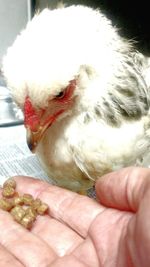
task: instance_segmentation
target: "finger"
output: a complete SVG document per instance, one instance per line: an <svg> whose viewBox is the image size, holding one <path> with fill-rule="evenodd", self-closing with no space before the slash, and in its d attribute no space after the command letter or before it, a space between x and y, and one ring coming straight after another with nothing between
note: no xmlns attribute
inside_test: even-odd
<svg viewBox="0 0 150 267"><path fill-rule="evenodd" d="M12 219L11 215L7 212L0 210L0 244L6 248L9 252L25 266L46 266L53 261L56 257L56 255L52 249L45 242L29 231L24 228Z"/></svg>
<svg viewBox="0 0 150 267"><path fill-rule="evenodd" d="M87 267L89 266L83 263L75 257L73 255L69 255L61 258L59 258L54 262L50 265L47 267L59 267L70 266L75 267L73 266L78 267Z"/></svg>
<svg viewBox="0 0 150 267"><path fill-rule="evenodd" d="M61 258L59 258L54 262L50 265L47 267L62 267L66 266L77 267L87 267L89 266L83 263L74 256L73 255L69 255Z"/></svg>
<svg viewBox="0 0 150 267"><path fill-rule="evenodd" d="M31 194L35 197L39 197L40 199L48 204L50 208L50 215L54 218L66 224L75 231L83 237L87 236L87 232L91 223L98 214L103 211L103 207L100 206L96 201L85 196L82 196L76 193L60 188L56 186L53 186L45 182L27 177L15 177L17 184L18 191L22 192L26 192Z"/></svg>
<svg viewBox="0 0 150 267"><path fill-rule="evenodd" d="M35 224L33 225L32 232L40 237L47 242L48 245L53 248L53 249L57 255L62 257L63 256L70 253L83 242L83 238L82 238L74 231L70 228L55 219L51 218L48 217L50 216L39 216L37 219Z"/></svg>
<svg viewBox="0 0 150 267"><path fill-rule="evenodd" d="M96 184L96 190L97 198L99 199L100 203L108 207L117 208L117 209L133 211L137 211L140 202L143 197L143 196L147 189L149 189L150 191L150 169L146 168L132 167L128 168L125 168L119 171L107 174L99 179Z"/></svg>
<svg viewBox="0 0 150 267"><path fill-rule="evenodd" d="M24 265L23 265L10 253L1 245L0 246L0 266L3 267L7 267L5 266L10 267L24 267Z"/></svg>

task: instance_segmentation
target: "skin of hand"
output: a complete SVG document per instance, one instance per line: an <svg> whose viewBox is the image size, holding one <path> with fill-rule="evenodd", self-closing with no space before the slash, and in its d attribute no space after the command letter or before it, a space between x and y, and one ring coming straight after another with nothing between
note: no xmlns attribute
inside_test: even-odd
<svg viewBox="0 0 150 267"><path fill-rule="evenodd" d="M29 231L24 228L12 219L11 215L7 212L0 210L0 267L24 267L60 267L64 266L79 267L149 267L150 265L150 202L150 170L145 168L128 168L105 175L97 181L96 185L97 201L89 198L55 186L50 185L42 181L27 177L14 177L17 182L17 191L21 193L29 193L45 202L49 205L49 214L42 216L38 216L33 228Z"/></svg>

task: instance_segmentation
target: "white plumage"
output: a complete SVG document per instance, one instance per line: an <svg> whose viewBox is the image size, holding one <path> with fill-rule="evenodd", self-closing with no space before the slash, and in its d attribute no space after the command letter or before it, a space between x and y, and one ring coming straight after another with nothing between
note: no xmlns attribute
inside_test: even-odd
<svg viewBox="0 0 150 267"><path fill-rule="evenodd" d="M150 116L149 111L150 99L149 95L150 75L150 60L135 50L131 42L119 36L118 31L100 11L81 6L72 6L54 10L47 9L36 15L26 28L18 37L4 58L3 71L16 102L24 110L27 96L40 119L36 128L31 127L34 145L43 165L50 177L57 181L58 185L77 191L86 190L93 185L95 180L103 174L116 169L131 165L147 166L149 162L150 130ZM64 95L58 95L65 92L71 82L75 80L75 85L69 96L69 100L63 101ZM56 113L60 113L41 132L44 125L43 120ZM30 123L26 123L25 127L30 128Z"/></svg>

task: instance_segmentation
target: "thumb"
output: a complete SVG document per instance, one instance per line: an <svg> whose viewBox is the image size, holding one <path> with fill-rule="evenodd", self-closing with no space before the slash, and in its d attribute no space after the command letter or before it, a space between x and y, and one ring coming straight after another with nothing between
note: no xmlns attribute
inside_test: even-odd
<svg viewBox="0 0 150 267"><path fill-rule="evenodd" d="M146 168L132 167L128 168L125 168L115 172L113 172L103 176L97 180L95 188L96 188L96 192L97 198L100 202L102 204L105 206L122 210L126 210L136 212L139 206L140 202L147 190L150 191L150 169Z"/></svg>

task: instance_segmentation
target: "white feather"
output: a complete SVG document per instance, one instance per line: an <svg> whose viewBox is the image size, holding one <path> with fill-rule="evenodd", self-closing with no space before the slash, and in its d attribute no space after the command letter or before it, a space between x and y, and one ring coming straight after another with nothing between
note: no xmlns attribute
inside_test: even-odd
<svg viewBox="0 0 150 267"><path fill-rule="evenodd" d="M148 69L148 60L133 48L131 42L120 37L117 30L105 16L100 11L81 6L72 6L51 11L47 9L35 16L16 40L4 59L3 71L17 103L22 107L26 96L29 95L34 106L43 108L48 106L50 99L69 84L70 80L77 78L77 85L74 92L75 102L71 109L64 114L48 129L37 150L42 163L51 177L55 179L59 185L72 189L76 191L82 188L86 189L93 185L93 181L106 172L131 165L142 165L147 164L149 156L150 133L149 126L149 95L148 90L150 83L150 66ZM113 115L118 126L112 125ZM97 106L100 113L96 114Z"/></svg>

